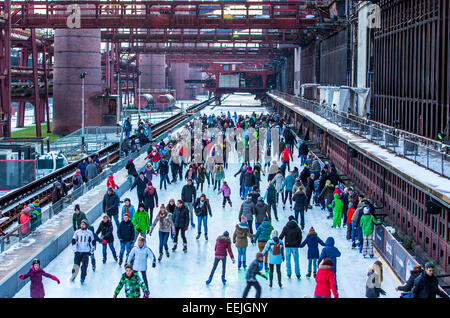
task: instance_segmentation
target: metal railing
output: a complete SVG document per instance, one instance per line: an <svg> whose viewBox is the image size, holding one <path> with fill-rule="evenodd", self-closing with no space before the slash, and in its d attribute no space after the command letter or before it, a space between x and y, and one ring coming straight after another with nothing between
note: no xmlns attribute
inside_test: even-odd
<svg viewBox="0 0 450 318"><path fill-rule="evenodd" d="M275 91L271 91L270 93L324 118L335 124L371 141L376 144L392 151L396 154L410 160L439 174L446 177L450 177L450 157L448 154L448 146L436 141L404 131L396 129L392 127L347 113L334 110L327 106L313 101L300 98L283 92Z"/></svg>

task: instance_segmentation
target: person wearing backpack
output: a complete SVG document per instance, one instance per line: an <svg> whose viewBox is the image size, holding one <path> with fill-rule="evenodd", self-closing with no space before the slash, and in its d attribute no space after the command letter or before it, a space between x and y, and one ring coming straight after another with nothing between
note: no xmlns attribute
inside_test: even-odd
<svg viewBox="0 0 450 318"><path fill-rule="evenodd" d="M272 287L273 283L273 276L274 266L276 266L278 281L279 287L282 288L281 277L281 263L285 261L284 246L283 242L279 239L277 230L273 230L271 235L271 239L267 242L265 247L262 253L264 255L268 253L269 255L269 287Z"/></svg>
<svg viewBox="0 0 450 318"><path fill-rule="evenodd" d="M289 219L288 223L284 227L279 237L281 240L285 239L286 254L287 264L286 262L287 275L289 279L291 276L291 254L294 259L295 272L298 279L301 278L299 262L299 248L302 241L302 232L300 228L292 215L287 219Z"/></svg>

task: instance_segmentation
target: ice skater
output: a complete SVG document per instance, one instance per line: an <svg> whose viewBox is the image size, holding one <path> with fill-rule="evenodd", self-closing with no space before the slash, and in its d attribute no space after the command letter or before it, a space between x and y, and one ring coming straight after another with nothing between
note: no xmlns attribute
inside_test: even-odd
<svg viewBox="0 0 450 318"><path fill-rule="evenodd" d="M217 238L215 248L215 257L213 267L209 277L207 281L206 280L206 285L209 285L211 282L215 271L219 262L222 261L222 282L225 286L226 282L225 276L226 266L226 262L227 254L229 254L231 258L233 263L235 263L234 255L233 255L231 247L231 242L228 231L225 232Z"/></svg>
<svg viewBox="0 0 450 318"><path fill-rule="evenodd" d="M40 260L35 258L32 262L32 265L29 271L25 274L21 274L17 277L22 280L29 278L31 282L30 287L30 294L31 298L45 298L45 293L44 286L42 282L42 275L53 280L60 284L60 280L56 277L52 275L47 273L42 269L40 267Z"/></svg>
<svg viewBox="0 0 450 318"><path fill-rule="evenodd" d="M250 290L252 286L256 289L256 294L255 298L260 298L261 296L261 287L256 278L256 275L260 276L267 280L268 279L266 275L260 273L260 268L262 268L263 259L263 255L261 252L257 252L259 253L256 253L256 259L251 263L247 272L246 277L247 284L244 290L244 292L242 298L247 298L248 293Z"/></svg>
<svg viewBox="0 0 450 318"><path fill-rule="evenodd" d="M133 271L133 266L129 264L125 268L125 272L122 276L117 287L114 292L113 298L117 298L118 295L123 287L125 286L125 292L126 298L140 298L140 290L142 289L144 293L144 298L149 298L149 292L147 287L141 279L138 274L138 273Z"/></svg>
<svg viewBox="0 0 450 318"><path fill-rule="evenodd" d="M156 267L156 258L154 254L150 248L145 244L145 238L141 236L138 239L138 246L133 247L126 261L126 265L133 263L133 269L137 272L141 272L142 278L148 291L149 290L146 272L147 270L147 259L152 256L152 268Z"/></svg>
<svg viewBox="0 0 450 318"><path fill-rule="evenodd" d="M94 234L87 228L89 224L87 220L83 220L81 223L81 228L74 233L72 240L72 245L74 253L74 265L72 271L72 276L70 280L73 282L77 276L80 269L80 263L81 265L81 277L80 281L82 285L85 280L90 255L94 253Z"/></svg>

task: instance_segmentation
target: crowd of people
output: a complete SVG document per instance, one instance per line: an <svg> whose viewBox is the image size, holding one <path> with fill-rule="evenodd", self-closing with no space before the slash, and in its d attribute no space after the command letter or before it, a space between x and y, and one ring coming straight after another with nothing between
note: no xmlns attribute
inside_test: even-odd
<svg viewBox="0 0 450 318"><path fill-rule="evenodd" d="M218 116L204 115L186 125L182 132L158 143L153 143L149 138L147 123L140 122L137 130L140 147L149 143L146 166L139 172L131 158L126 166L130 191L136 190L138 200L134 202L128 198L120 201L113 175L108 178L107 190L103 198L103 217L96 231L88 222L86 216L76 204L74 213L72 246L75 254L71 280L75 280L81 268L81 284L85 281L90 258L94 272L96 243L102 244L103 263L107 262L108 248L115 262L126 267L113 294L116 298L124 286L126 298L141 297L141 290L146 298L150 293L147 277L147 262L151 258L153 267L165 257L170 258L169 237L173 240L172 252L177 251L179 235L183 243L183 252L187 253L188 247L186 236L189 227L197 229L196 240L208 239L208 223L213 216L212 202L203 191L205 187L212 188L215 196L223 195L222 208L226 209L226 202L237 218L237 223L232 233L225 228L215 239L214 260L206 285L210 285L218 265L222 264L221 281L226 284L226 262L228 257L235 263L233 245L237 251L237 268L247 271L244 298L254 286L257 298L262 294L257 276L267 279L272 289L275 270L279 288L283 286L281 268L282 263L286 263L286 274L289 280L293 274L300 280L300 249L305 248L308 265L306 279L315 278L316 286L313 296L319 298L339 297L337 279L337 265L341 252L336 248L334 236L321 237L312 225L305 234L305 214L315 206L321 208L332 229L345 227L348 244L359 251L363 257L374 258L373 243L374 226L382 223L377 217L374 204L362 194L342 184L334 164L325 164L309 150L307 142L298 139L292 129L277 115L253 114L245 116L229 113ZM435 265L427 263L423 274L414 273L416 279L397 289L410 293L411 297L434 297L442 294L429 270ZM368 268L365 296L372 298L385 294L381 286L383 279L382 262L376 261ZM76 177L80 182L90 179L95 160L91 159L85 168L80 167ZM242 202L232 202L229 181L232 177L239 178L239 196ZM240 167L236 172L228 170L230 159L229 144L234 145ZM159 253L158 259L146 243L158 227ZM201 141L202 151L196 153L194 138L199 129L201 134L209 129L215 129L211 135L203 134ZM174 194L167 204L161 203L157 194L162 191ZM247 251L250 242L257 250L247 268ZM170 190L170 184L185 182L179 195ZM279 226L279 213L289 211L288 223ZM228 128L241 129L244 133L230 137L225 133ZM273 130L278 131L279 145L273 148ZM191 137L191 153L184 145L186 135ZM301 164L297 166L294 161L296 144ZM113 242L117 237L121 243L118 255ZM263 133L267 137L264 144L256 142ZM159 175L159 188L154 183ZM227 143L227 138L233 138L233 143ZM269 183L264 190L265 179Z"/></svg>

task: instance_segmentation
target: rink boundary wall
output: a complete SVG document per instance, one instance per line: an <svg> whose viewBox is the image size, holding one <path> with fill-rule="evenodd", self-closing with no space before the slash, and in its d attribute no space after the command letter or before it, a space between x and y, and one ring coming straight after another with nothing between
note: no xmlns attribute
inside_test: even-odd
<svg viewBox="0 0 450 318"><path fill-rule="evenodd" d="M21 265L19 267L0 282L0 298L11 298L28 283L28 280L22 280L17 277L20 273L24 274L28 272L31 266L31 261L36 258L40 259L41 263L41 268L44 268L59 255L62 251L68 247L71 242L73 235L73 229L71 224L65 231L56 238L49 242L47 245ZM102 199L99 202L85 213L90 224L94 223L102 214ZM120 185L118 191L121 196L130 189L130 186L127 179L125 182ZM176 125L172 130L177 129L193 119L196 115L194 114ZM167 131L156 138L153 141L158 141L167 137ZM145 165L138 169L138 173L144 170Z"/></svg>

